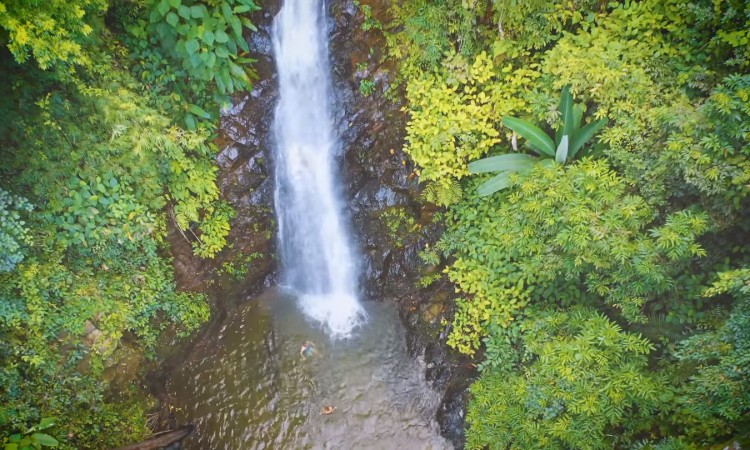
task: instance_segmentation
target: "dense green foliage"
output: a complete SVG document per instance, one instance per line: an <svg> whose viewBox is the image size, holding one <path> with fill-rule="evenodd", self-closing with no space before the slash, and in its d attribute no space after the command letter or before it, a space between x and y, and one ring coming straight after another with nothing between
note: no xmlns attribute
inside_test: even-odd
<svg viewBox="0 0 750 450"><path fill-rule="evenodd" d="M441 260L459 295L448 344L480 359L481 377L472 387L468 416L468 448L700 448L748 438L750 415L748 292L748 193L750 165L750 7L743 1L621 1L409 0L391 8L389 21L382 24L388 45L387 57L397 60L410 114L405 150L418 166L427 200L447 207L445 235L422 256L433 265ZM570 112L601 131L588 137L594 146L573 160L560 155ZM530 141L533 154L513 144L516 132ZM574 101L557 103L558 93L569 89ZM567 164L535 164L540 154ZM483 185L492 171L501 171L502 180ZM556 130L555 140L544 130Z"/></svg>
<svg viewBox="0 0 750 450"><path fill-rule="evenodd" d="M665 397L664 385L659 377L646 371L647 355L654 347L646 340L636 335L625 333L615 324L602 315L588 310L574 308L567 312L541 312L523 324L523 344L526 348L524 368L518 371L497 370L487 371L471 388L474 400L468 420L476 426L470 435L469 447L480 447L485 443L494 448L544 448L607 449L617 442L628 443L632 430L625 429L621 436L604 436L608 429L621 423L650 422L661 397Z"/></svg>
<svg viewBox="0 0 750 450"><path fill-rule="evenodd" d="M252 0L225 0L208 2L191 0L158 0L149 3L150 7L139 12L146 17L140 17L136 14L134 19L124 25L130 35L126 41L129 45L135 74L148 89L149 94L171 117L180 118L187 128L193 130L199 125L213 129L213 122L200 123L201 119L218 119L218 106L229 101L228 94L248 89L256 75L248 65L254 61L246 55L250 48L243 37L243 29L255 30L255 26L242 14L260 9ZM134 16L131 6L127 18Z"/></svg>
<svg viewBox="0 0 750 450"><path fill-rule="evenodd" d="M559 304L565 306L593 301L597 297L602 303L617 309L627 320L640 321L644 304L659 297L675 285L686 258L705 253L695 239L706 230L706 214L686 210L671 214L661 226L649 228L656 212L640 196L629 195L624 181L602 161L586 160L569 168L537 166L524 176L516 175L514 189L505 199L473 197L451 209L452 226L443 238L443 246L452 248L455 260L448 269L449 278L472 300L460 302L450 341L465 352L473 353L494 323L507 327L528 304ZM556 211L554 218L549 217L549 211Z"/></svg>
<svg viewBox="0 0 750 450"><path fill-rule="evenodd" d="M146 411L151 405L141 384L111 385L117 363L133 352L152 355L164 331L184 337L208 320L209 308L203 295L177 291L166 236L170 223L189 239L197 256L212 257L224 247L233 211L219 200L212 136L219 108L229 93L249 87L252 75L242 30L254 27L243 14L258 8L251 0L198 1L122 1L84 0L37 2L13 0L0 2L0 71L4 80L0 88L0 272L0 434L7 446L50 445L55 439L61 448L108 448L138 440L148 433ZM47 417L66 418L52 427Z"/></svg>
<svg viewBox="0 0 750 450"><path fill-rule="evenodd" d="M11 195L0 188L0 248L4 249L0 257L0 272L6 272L14 269L17 264L24 258L24 251L23 246L30 244L30 239L28 235L28 229L24 227L25 223L21 218L20 214L24 212L29 212L34 208L24 198Z"/></svg>
<svg viewBox="0 0 750 450"><path fill-rule="evenodd" d="M53 437L46 433L41 432L55 426L57 420L47 417L41 419L39 423L30 427L22 433L15 433L4 440L4 450L25 450L40 449L43 447L59 447L59 441Z"/></svg>

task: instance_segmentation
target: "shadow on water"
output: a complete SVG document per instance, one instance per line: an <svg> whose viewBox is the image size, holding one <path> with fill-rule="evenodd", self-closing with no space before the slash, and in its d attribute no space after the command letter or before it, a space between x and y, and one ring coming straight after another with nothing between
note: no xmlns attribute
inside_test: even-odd
<svg viewBox="0 0 750 450"><path fill-rule="evenodd" d="M182 445L188 450L207 449L442 449L453 448L440 436L434 417L440 400L439 395L428 387L424 379L424 368L407 354L403 328L394 304L368 301L364 306L370 319L348 339L331 341L323 331L308 322L292 297L269 291L228 318L218 333L192 355L174 374L168 385L181 423L195 423L197 429ZM318 354L306 359L299 354L303 341L314 341ZM322 414L321 409L328 404L337 408L330 416Z"/></svg>

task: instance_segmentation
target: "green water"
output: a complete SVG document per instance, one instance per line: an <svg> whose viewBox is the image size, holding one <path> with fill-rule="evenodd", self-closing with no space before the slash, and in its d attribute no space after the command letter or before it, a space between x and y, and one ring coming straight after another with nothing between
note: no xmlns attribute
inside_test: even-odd
<svg viewBox="0 0 750 450"><path fill-rule="evenodd" d="M440 436L433 418L439 403L439 395L428 387L423 376L424 368L407 354L403 327L393 304L367 301L368 324L357 330L351 339L332 341L319 329L307 322L292 298L269 292L245 306L225 322L218 333L202 342L176 372L168 385L181 423L194 423L197 429L182 445L187 449L447 449L453 447ZM314 341L319 355L305 359L300 356L301 344L307 340ZM320 414L325 405L335 406L335 413L328 415Z"/></svg>

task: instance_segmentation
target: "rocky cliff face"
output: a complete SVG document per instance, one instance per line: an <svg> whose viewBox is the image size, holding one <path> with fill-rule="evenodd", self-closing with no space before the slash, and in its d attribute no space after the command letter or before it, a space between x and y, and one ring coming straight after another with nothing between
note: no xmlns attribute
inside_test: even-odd
<svg viewBox="0 0 750 450"><path fill-rule="evenodd" d="M463 445L463 434L466 388L474 374L473 366L445 347L446 320L452 313L452 288L444 282L425 288L420 288L419 279L434 268L425 267L418 257L420 249L439 238L440 223L433 223L434 207L420 203L420 189L410 161L402 151L407 117L401 112L402 100L387 99L385 95L393 75L393 67L381 63L386 41L378 30L362 31L362 12L354 0L332 0L329 5L331 13L330 28L334 89L339 108L336 123L342 142L340 158L352 227L359 242L363 268L362 283L368 301L397 301L408 332L410 351L416 356L424 356L428 378L437 389L445 393L438 417L444 435L460 449ZM235 99L233 107L223 113L217 161L221 169L219 183L224 197L237 211L229 238L229 247L213 261L201 261L192 256L188 242L177 232L172 233L177 279L182 288L210 292L221 317L234 306L221 299L232 298L249 299L275 280L277 265L274 257L275 221L273 210L273 170L271 125L278 92L272 51L271 22L281 4L276 0L263 4L264 9L251 18L259 29L250 39L260 79L251 92ZM389 0L369 1L375 19L384 18ZM242 274L242 267L250 267Z"/></svg>

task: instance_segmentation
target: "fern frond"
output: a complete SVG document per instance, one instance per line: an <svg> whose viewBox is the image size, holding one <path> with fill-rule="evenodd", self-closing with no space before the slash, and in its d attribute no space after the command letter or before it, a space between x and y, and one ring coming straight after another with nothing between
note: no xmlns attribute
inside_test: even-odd
<svg viewBox="0 0 750 450"><path fill-rule="evenodd" d="M421 197L424 201L443 207L447 207L459 202L463 196L463 191L459 182L455 180L452 180L447 184L432 182L427 185L422 193Z"/></svg>

